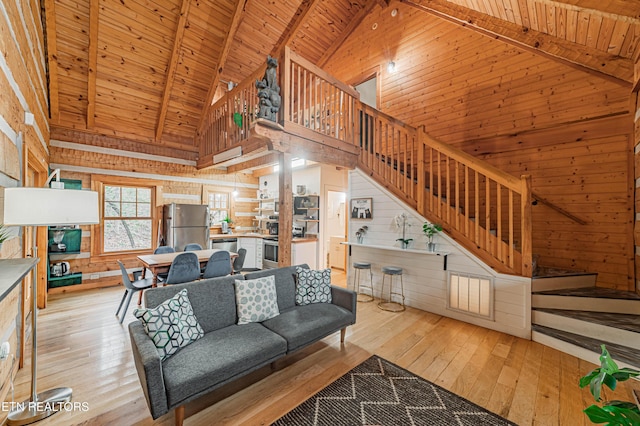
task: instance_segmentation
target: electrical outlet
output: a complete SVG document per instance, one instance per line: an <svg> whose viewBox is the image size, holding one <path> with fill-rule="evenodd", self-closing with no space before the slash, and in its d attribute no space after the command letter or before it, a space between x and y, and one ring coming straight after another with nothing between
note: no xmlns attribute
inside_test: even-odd
<svg viewBox="0 0 640 426"><path fill-rule="evenodd" d="M100 278L100 275L96 273L95 274L91 274L90 277L90 279L95 280Z"/></svg>
<svg viewBox="0 0 640 426"><path fill-rule="evenodd" d="M3 342L1 346L0 344L0 360L4 360L9 357L10 351L10 343L8 342Z"/></svg>

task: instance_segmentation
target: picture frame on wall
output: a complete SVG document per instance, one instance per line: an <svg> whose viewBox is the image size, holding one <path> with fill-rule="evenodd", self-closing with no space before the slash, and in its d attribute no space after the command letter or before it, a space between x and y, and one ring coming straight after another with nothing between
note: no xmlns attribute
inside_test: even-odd
<svg viewBox="0 0 640 426"><path fill-rule="evenodd" d="M372 204L373 198L352 198L350 206L350 218L356 220L373 219L373 214Z"/></svg>

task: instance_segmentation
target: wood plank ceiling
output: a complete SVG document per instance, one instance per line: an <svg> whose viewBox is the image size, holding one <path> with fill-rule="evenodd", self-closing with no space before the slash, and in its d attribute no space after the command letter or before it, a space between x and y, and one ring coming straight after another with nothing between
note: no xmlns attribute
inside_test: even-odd
<svg viewBox="0 0 640 426"><path fill-rule="evenodd" d="M90 0L45 0L47 31L51 127L52 138L191 159L198 157L194 137L205 105L226 89L228 82L239 82L261 65L267 54L277 52L285 44L310 61L323 65L374 7L394 7L384 0ZM620 0L421 0L404 1L427 12L541 52L630 83L633 74L631 58L637 53L640 37L640 2Z"/></svg>

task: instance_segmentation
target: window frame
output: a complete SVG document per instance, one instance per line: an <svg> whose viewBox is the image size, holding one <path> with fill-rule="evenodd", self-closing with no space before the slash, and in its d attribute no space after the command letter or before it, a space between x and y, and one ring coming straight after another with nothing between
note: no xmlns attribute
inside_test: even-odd
<svg viewBox="0 0 640 426"><path fill-rule="evenodd" d="M93 225L91 234L93 254L98 256L121 257L128 254L139 254L151 252L157 245L157 240L159 221L159 214L156 202L158 195L159 186L154 182L147 180L141 179L110 176L100 176L92 175L92 189L98 192L98 196L100 207L100 220L99 224ZM105 201L104 196L104 191L106 186L130 187L139 188L147 188L151 190L150 210L151 230L151 247L143 249L131 249L119 251L104 251L104 244L105 221L104 210ZM130 219L135 220L135 216Z"/></svg>

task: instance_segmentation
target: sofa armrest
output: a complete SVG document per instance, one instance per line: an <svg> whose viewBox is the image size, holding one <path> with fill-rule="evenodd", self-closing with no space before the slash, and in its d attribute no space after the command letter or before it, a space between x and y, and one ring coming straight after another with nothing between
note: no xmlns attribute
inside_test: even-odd
<svg viewBox="0 0 640 426"><path fill-rule="evenodd" d="M338 306L342 307L352 313L353 317L353 321L352 324L355 324L356 318L357 295L354 291L344 288L335 286L331 286L332 303Z"/></svg>
<svg viewBox="0 0 640 426"><path fill-rule="evenodd" d="M156 419L169 411L166 394L162 369L162 363L156 347L151 339L144 330L142 323L138 321L129 323L129 330L135 365L144 394L153 419Z"/></svg>

